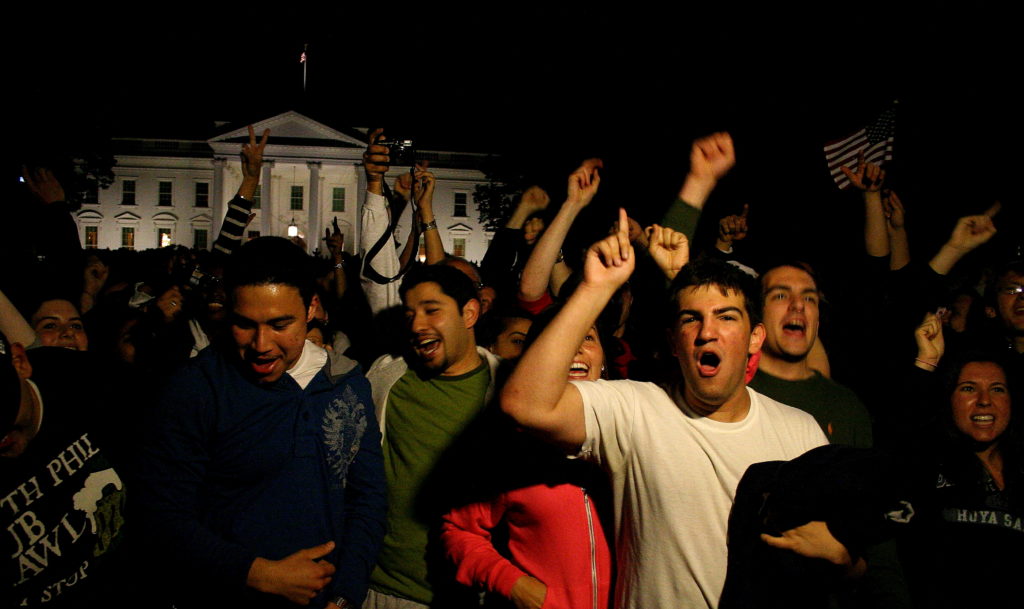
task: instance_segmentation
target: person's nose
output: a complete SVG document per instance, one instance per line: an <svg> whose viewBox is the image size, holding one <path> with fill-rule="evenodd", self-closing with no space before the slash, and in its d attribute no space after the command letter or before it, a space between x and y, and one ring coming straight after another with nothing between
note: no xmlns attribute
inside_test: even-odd
<svg viewBox="0 0 1024 609"><path fill-rule="evenodd" d="M253 349L258 353L265 353L271 350L269 333L270 335L270 329L263 326L257 326L253 339Z"/></svg>

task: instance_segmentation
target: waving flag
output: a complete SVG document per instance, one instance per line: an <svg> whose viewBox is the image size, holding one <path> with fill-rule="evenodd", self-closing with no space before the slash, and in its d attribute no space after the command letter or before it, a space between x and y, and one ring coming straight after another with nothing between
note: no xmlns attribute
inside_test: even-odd
<svg viewBox="0 0 1024 609"><path fill-rule="evenodd" d="M896 108L895 104L883 112L871 123L847 137L827 143L824 148L825 156L829 171L840 190L850 187L850 182L842 172L841 167L845 166L855 169L859 155L862 151L865 161L881 165L893 158L893 146L895 127Z"/></svg>

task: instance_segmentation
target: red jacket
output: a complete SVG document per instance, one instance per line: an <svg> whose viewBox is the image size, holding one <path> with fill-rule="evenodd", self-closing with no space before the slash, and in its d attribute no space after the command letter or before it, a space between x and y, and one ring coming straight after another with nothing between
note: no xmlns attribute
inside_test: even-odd
<svg viewBox="0 0 1024 609"><path fill-rule="evenodd" d="M457 580L464 585L480 586L509 598L514 582L528 573L548 586L543 609L608 609L612 571L610 551L593 502L584 489L572 484L547 485L539 484L501 493L494 501L470 504L451 511L444 517L442 537L447 553L457 566ZM511 560L500 555L491 542L491 531L504 519L508 523Z"/></svg>

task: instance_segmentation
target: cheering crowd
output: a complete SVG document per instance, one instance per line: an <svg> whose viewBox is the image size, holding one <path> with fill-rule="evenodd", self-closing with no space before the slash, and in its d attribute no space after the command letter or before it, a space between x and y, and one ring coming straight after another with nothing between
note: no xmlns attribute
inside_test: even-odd
<svg viewBox="0 0 1024 609"><path fill-rule="evenodd" d="M479 264L446 253L433 210L435 178L426 164L397 171L383 130L368 133L360 242L350 255L336 224L312 256L302 239L244 238L268 140L252 130L241 151L243 181L210 252L172 246L143 252L82 250L61 183L44 167L24 167L23 214L33 226L16 240L0 290L0 595L4 607L288 607L395 609L486 607L581 609L684 607L1015 607L1015 577L1024 572L1024 465L1020 422L1011 416L1024 362L1024 260L982 247L999 233L1021 233L1020 226L1004 226L1000 203L957 221L944 245L927 261L911 257L913 227L882 166L861 160L841 170L863 201L863 253L834 295L808 259L745 251L747 233L758 230L748 202L722 218L702 217L707 199L737 162L730 133L695 139L680 190L658 223L643 227L622 208L596 232L576 222L600 193L605 161L584 159L561 188L526 187ZM718 223L714 246L694 247L700 222ZM399 244L394 229L403 212L412 214L413 231Z"/></svg>

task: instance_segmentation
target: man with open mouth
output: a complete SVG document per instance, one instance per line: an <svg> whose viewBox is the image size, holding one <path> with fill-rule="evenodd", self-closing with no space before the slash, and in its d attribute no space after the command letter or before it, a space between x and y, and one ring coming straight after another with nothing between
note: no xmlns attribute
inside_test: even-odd
<svg viewBox="0 0 1024 609"><path fill-rule="evenodd" d="M870 416L865 406L851 390L833 381L814 368L810 356L818 336L821 300L817 279L808 265L795 261L769 268L761 277L765 337L757 372L749 384L753 389L778 401L800 409L814 416L831 443L867 448L872 446L872 430Z"/></svg>
<svg viewBox="0 0 1024 609"><path fill-rule="evenodd" d="M615 536L618 556L615 606L649 609L663 607L717 607L724 585L727 566L726 532L737 483L750 464L772 460L788 460L828 442L811 416L759 394L743 384L748 357L759 350L765 335L753 279L731 265L712 259L684 265L672 282L670 332L672 347L683 381L669 392L651 383L628 381L568 381L564 374L582 340L615 290L629 278L635 264L624 211L620 211L620 231L591 246L585 259L583 280L556 317L524 354L502 392L502 409L521 425L583 457L597 462L610 475L615 503ZM820 522L811 522L774 536L761 536L766 544L833 562L840 571L863 568Z"/></svg>
<svg viewBox="0 0 1024 609"><path fill-rule="evenodd" d="M142 456L139 504L152 551L168 579L179 585L158 587L179 608L235 604L257 607L281 606L285 602L338 609L361 604L384 531L385 483L379 433L373 411L369 385L355 362L304 339L318 303L310 259L297 245L282 237L262 237L247 242L228 258L224 274L225 292L229 300L230 340L203 350L175 373L164 392Z"/></svg>
<svg viewBox="0 0 1024 609"><path fill-rule="evenodd" d="M461 467L457 452L467 428L479 418L492 394L499 358L476 344L475 326L482 311L476 288L469 276L454 267L439 264L415 267L403 278L399 292L405 309L409 343L405 356L385 355L374 362L368 373L383 441L388 488L387 531L364 609L466 606L466 595L476 599L474 590L456 585L446 559L430 550L436 542L431 529L452 506L451 499L472 483L463 470L449 470L449 463Z"/></svg>

